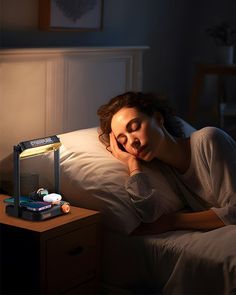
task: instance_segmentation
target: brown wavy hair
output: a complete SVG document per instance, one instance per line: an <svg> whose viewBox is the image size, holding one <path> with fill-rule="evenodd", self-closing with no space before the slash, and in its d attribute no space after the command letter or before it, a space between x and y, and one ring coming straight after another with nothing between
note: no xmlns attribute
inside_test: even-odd
<svg viewBox="0 0 236 295"><path fill-rule="evenodd" d="M109 146L109 135L111 131L111 121L114 114L124 107L131 108L135 108L139 111L151 117L156 113L154 112L159 112L162 114L164 121L164 126L169 133L173 136L178 137L184 137L183 127L181 121L175 116L175 112L172 108L168 106L165 100L152 93L132 92L126 92L111 99L108 103L103 105L98 108L97 114L100 120L99 139L107 146Z"/></svg>

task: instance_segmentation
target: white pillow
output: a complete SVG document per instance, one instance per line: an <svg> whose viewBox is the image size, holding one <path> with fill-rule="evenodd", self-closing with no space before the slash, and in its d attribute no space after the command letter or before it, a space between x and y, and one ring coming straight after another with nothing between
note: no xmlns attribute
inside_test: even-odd
<svg viewBox="0 0 236 295"><path fill-rule="evenodd" d="M140 220L128 194L125 189L125 183L128 177L128 171L125 165L110 154L99 140L98 137L97 127L94 128L79 130L58 135L62 143L60 151L61 175L61 191L63 198L68 201L73 205L101 211L104 225L129 235L139 224ZM158 197L163 198L164 202L168 205L169 211L176 211L184 207L179 199L176 191L163 174L159 166L152 164L145 165L144 169L158 193ZM46 160L50 159L51 164L53 160L52 153L44 156ZM162 214L168 212L159 212Z"/></svg>

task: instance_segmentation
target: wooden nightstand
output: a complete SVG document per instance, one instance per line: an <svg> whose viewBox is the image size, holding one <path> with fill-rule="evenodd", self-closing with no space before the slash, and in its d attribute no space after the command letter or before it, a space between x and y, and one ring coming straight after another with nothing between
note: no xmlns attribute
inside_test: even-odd
<svg viewBox="0 0 236 295"><path fill-rule="evenodd" d="M24 220L6 215L3 200L6 196L0 194L0 273L1 277L0 286L0 294L89 294L94 294L98 293L99 287L99 275L100 237L100 214L95 211L80 208L72 206L70 213L44 221L34 222Z"/></svg>

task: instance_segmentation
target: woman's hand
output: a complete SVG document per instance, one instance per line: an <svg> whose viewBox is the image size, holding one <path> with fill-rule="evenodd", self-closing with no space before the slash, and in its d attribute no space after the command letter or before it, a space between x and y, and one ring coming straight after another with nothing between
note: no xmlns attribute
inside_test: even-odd
<svg viewBox="0 0 236 295"><path fill-rule="evenodd" d="M211 230L225 226L223 222L216 214L213 210L209 209L210 210L196 212L184 213L170 213L162 216L152 223L143 223L137 228L133 232L134 235L157 234L163 233L168 231L177 230Z"/></svg>
<svg viewBox="0 0 236 295"><path fill-rule="evenodd" d="M110 136L110 150L114 157L128 165L129 160L136 157L134 157L134 156L125 151L121 150L113 133L111 131Z"/></svg>
<svg viewBox="0 0 236 295"><path fill-rule="evenodd" d="M165 214L167 215L163 215L154 222L152 223L143 223L132 232L133 235L141 235L160 234L169 231L175 230L175 228L173 222L173 214Z"/></svg>
<svg viewBox="0 0 236 295"><path fill-rule="evenodd" d="M138 159L133 155L125 151L121 150L113 133L112 131L110 134L110 150L113 156L127 165L129 169L130 173L135 172L136 173L141 171L141 168Z"/></svg>

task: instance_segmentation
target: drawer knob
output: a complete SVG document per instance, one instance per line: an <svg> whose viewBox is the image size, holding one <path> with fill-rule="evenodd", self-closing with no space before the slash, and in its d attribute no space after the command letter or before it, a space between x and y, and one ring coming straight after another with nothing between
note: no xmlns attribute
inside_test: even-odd
<svg viewBox="0 0 236 295"><path fill-rule="evenodd" d="M81 246L79 246L75 248L70 251L69 252L70 255L73 256L77 256L81 254L83 252L84 248Z"/></svg>

